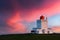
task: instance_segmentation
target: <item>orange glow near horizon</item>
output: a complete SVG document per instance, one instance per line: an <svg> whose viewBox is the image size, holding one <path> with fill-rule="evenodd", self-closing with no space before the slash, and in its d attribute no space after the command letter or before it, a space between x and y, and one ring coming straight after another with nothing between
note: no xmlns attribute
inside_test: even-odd
<svg viewBox="0 0 60 40"><path fill-rule="evenodd" d="M52 27L53 32L58 33L60 33L60 26L58 27L57 25L56 27Z"/></svg>

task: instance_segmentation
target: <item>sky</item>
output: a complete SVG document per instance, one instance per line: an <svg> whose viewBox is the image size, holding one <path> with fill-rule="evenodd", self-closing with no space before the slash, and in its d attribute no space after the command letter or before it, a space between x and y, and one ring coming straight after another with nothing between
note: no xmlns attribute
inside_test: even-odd
<svg viewBox="0 0 60 40"><path fill-rule="evenodd" d="M60 0L0 0L0 34L10 34L10 33L13 33L14 34L14 33L27 33L30 32L33 27L36 27L36 20L39 19L40 16L42 15L44 15L44 16L48 17L48 20L49 22L48 25L50 25L50 26L57 26L58 25L58 26L60 25L59 23L59 20L60 20ZM55 21L57 22L55 23ZM53 22L53 24L51 24ZM55 25L56 24L56 25Z"/></svg>

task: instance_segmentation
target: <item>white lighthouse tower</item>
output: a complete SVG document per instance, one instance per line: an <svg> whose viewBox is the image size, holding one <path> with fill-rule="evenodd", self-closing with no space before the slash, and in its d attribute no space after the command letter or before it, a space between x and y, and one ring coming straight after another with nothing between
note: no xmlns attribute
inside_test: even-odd
<svg viewBox="0 0 60 40"><path fill-rule="evenodd" d="M40 28L39 33L43 33L43 34L47 33L48 28L48 24L47 17L45 18L44 16L40 16L41 24L41 30Z"/></svg>

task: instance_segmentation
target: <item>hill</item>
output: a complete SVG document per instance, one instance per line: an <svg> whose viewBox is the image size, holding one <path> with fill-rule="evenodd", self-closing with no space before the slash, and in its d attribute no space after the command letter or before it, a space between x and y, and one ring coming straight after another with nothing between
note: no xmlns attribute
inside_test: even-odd
<svg viewBox="0 0 60 40"><path fill-rule="evenodd" d="M0 35L0 40L59 40L60 38L60 34L10 34L6 35Z"/></svg>

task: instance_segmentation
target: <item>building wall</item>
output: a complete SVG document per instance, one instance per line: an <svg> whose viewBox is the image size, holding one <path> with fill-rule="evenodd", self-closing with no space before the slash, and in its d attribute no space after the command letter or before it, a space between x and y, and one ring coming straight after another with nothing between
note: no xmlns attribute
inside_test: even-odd
<svg viewBox="0 0 60 40"><path fill-rule="evenodd" d="M37 20L37 28L41 28L41 20Z"/></svg>
<svg viewBox="0 0 60 40"><path fill-rule="evenodd" d="M48 25L47 20L41 20L42 22L41 23L42 29L47 29L48 27Z"/></svg>

